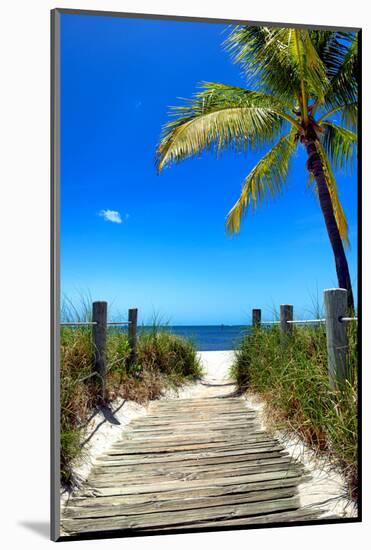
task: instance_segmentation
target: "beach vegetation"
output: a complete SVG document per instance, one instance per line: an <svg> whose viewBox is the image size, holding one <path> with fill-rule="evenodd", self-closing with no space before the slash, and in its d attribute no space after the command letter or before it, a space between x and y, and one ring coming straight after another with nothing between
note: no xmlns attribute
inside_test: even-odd
<svg viewBox="0 0 371 550"><path fill-rule="evenodd" d="M148 329L139 330L136 361L133 365L129 361L130 349L127 332L113 327L108 330L107 343L106 406L117 400L129 400L144 404L150 400L159 398L168 389L176 389L201 377L202 373L201 365L194 344L190 341L154 324ZM86 326L61 326L60 390L61 410L61 481L64 486L73 486L76 481L74 474L74 465L85 458L83 442L87 424L101 404L99 388L93 371L94 355L91 328ZM64 305L64 315L70 319L88 320L90 308L86 299L86 307L79 308L77 312L67 301Z"/></svg>
<svg viewBox="0 0 371 550"><path fill-rule="evenodd" d="M266 405L265 414L268 427L296 435L317 453L329 459L332 464L341 468L348 482L350 498L357 499L357 477L358 408L357 353L357 328L355 323L348 323L348 350L347 357L349 378L341 388L335 389L330 387L327 366L326 332L323 325L295 327L283 346L279 326L255 328L243 338L236 352L232 373L241 392L249 392L261 397Z"/></svg>

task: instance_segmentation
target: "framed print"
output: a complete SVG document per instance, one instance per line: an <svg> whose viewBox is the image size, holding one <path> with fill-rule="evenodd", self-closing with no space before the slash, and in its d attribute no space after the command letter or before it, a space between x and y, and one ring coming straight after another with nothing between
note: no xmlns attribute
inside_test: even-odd
<svg viewBox="0 0 371 550"><path fill-rule="evenodd" d="M52 12L52 538L56 541L361 521L361 466L360 462L361 306L360 254L361 148L361 29L58 9Z"/></svg>

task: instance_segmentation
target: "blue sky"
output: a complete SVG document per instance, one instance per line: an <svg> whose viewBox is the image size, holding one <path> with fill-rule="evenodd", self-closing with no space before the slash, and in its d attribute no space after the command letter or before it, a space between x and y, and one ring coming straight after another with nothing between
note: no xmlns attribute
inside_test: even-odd
<svg viewBox="0 0 371 550"><path fill-rule="evenodd" d="M304 317L313 311L313 302L324 288L337 286L333 257L317 200L307 186L304 151L297 149L285 194L245 218L239 235L230 238L225 231L225 216L237 198L244 178L260 157L260 153L238 154L227 152L217 160L212 152L173 166L158 176L153 162L162 124L167 120L168 106L180 103L179 97L190 97L200 81L214 81L244 86L243 76L221 47L228 27L217 24L131 19L63 14L61 29L61 292L77 303L79 294L89 292L93 299L107 300L111 304L110 317L116 317L132 305L139 308L140 322L149 322L155 313L171 324L237 324L249 322L252 307L262 307L264 319L271 319L273 308L282 303L293 303L296 317ZM357 266L357 182L354 174L337 174L342 201L349 221L351 245L348 256L352 280L356 290Z"/></svg>

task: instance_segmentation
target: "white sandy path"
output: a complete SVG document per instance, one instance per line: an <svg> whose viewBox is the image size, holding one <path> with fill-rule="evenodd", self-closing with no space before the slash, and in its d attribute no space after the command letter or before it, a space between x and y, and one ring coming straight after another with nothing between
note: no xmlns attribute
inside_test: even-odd
<svg viewBox="0 0 371 550"><path fill-rule="evenodd" d="M212 397L235 391L236 387L230 378L229 371L233 361L234 351L205 351L203 352L198 352L204 372L202 380L196 383L184 387L176 393L174 392L168 392L164 399L179 398L189 398Z"/></svg>
<svg viewBox="0 0 371 550"><path fill-rule="evenodd" d="M343 517L352 517L356 515L356 510L343 495L347 492L344 480L340 474L329 467L326 461L317 459L314 454L299 441L281 433L273 433L285 446L288 452L293 456L300 459L311 474L312 479L300 485L299 490L302 507L314 506L322 508L325 515L335 513ZM89 441L84 447L87 458L83 463L75 467L74 471L82 481L86 479L97 458L108 450L115 442L121 438L124 430L130 430L130 421L146 414L152 403L147 406L141 406L134 402L120 400L112 404L112 415L104 415L102 411L98 412L87 426L86 437ZM178 391L168 391L161 399L213 397L219 395L233 394L236 390L235 382L230 379L229 371L234 357L234 351L207 351L199 353L204 372L202 380L184 387ZM264 428L264 403L255 396L248 395L246 399L246 405L256 410ZM68 499L68 495L64 493L61 500L63 506Z"/></svg>

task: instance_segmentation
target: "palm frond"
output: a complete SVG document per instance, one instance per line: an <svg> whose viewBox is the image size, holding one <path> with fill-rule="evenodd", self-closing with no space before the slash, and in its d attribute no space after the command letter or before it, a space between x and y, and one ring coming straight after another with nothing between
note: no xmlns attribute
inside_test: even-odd
<svg viewBox="0 0 371 550"><path fill-rule="evenodd" d="M358 46L358 34L353 34L351 43L348 45L347 50L344 55L342 63L340 63L336 72L331 79L330 84L325 96L325 107L328 108L339 106L344 104L347 105L357 102L358 94L358 81L359 69Z"/></svg>
<svg viewBox="0 0 371 550"><path fill-rule="evenodd" d="M317 121L318 126L319 125L323 124L324 121L337 113L339 113L341 117L341 122L343 126L352 131L356 131L358 124L358 102L347 104L343 104L332 108L324 112Z"/></svg>
<svg viewBox="0 0 371 550"><path fill-rule="evenodd" d="M346 246L349 246L348 227L348 222L339 197L337 185L331 166L330 162L327 156L324 148L320 142L316 140L316 148L321 159L321 161L331 199L335 217L339 231L340 236Z"/></svg>
<svg viewBox="0 0 371 550"><path fill-rule="evenodd" d="M202 90L184 105L173 107L172 112L174 119L167 123L163 129L162 138L157 150L157 166L159 173L165 165L198 154L204 150L215 149L217 153L229 146L239 150L258 146L273 139L280 130L285 120L297 124L285 111L285 105L279 100L261 92L257 92L236 87L213 83L204 83Z"/></svg>
<svg viewBox="0 0 371 550"><path fill-rule="evenodd" d="M317 30L313 31L309 31L310 36L314 46L325 67L327 75L330 81L337 74L344 63L349 49L354 39L354 33L345 31L322 31Z"/></svg>
<svg viewBox="0 0 371 550"><path fill-rule="evenodd" d="M358 102L353 102L355 103L351 103L344 105L340 106L341 120L342 124L354 131L358 130L357 129L358 123Z"/></svg>
<svg viewBox="0 0 371 550"><path fill-rule="evenodd" d="M295 93L297 89L297 85L292 78L293 74L288 74L287 65L287 60L284 55L287 50L287 40L285 44L281 39L281 33L282 29L274 29L266 27L254 27L238 25L234 27L224 44L226 51L230 53L234 63L240 64L245 73L249 85L254 85L257 80L261 88L268 92L283 98L294 107L295 105Z"/></svg>
<svg viewBox="0 0 371 550"><path fill-rule="evenodd" d="M268 90L293 104L300 89L304 87L307 94L315 99L323 97L328 83L326 70L311 40L309 32L303 29L297 29L237 26L233 30L225 43L225 47L231 54L234 62L241 64L244 69L249 80L253 82L259 79L264 89Z"/></svg>
<svg viewBox="0 0 371 550"><path fill-rule="evenodd" d="M243 184L240 196L235 204L228 214L226 225L228 233L239 233L242 216L247 212L249 208L254 209L264 201L268 197L272 198L281 192L283 186L286 180L289 168L289 162L296 145L295 135L297 131L293 128L289 133L283 136L257 164L252 170L246 178Z"/></svg>
<svg viewBox="0 0 371 550"><path fill-rule="evenodd" d="M289 34L289 50L291 54L291 64L295 67L299 77L302 100L303 105L304 121L306 118L306 110L309 97L310 99L322 102L328 85L326 69L311 39L309 31L301 29L292 29Z"/></svg>
<svg viewBox="0 0 371 550"><path fill-rule="evenodd" d="M357 135L349 129L339 126L332 122L326 121L322 125L325 130L322 137L323 146L333 166L337 169L341 169L352 168L352 163L356 149L357 141Z"/></svg>

